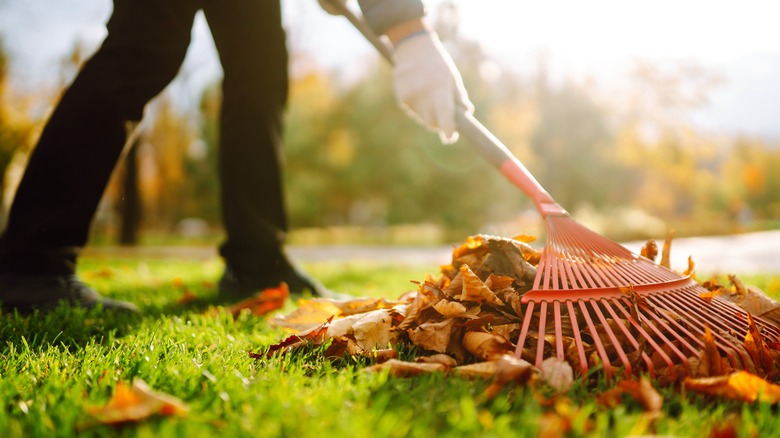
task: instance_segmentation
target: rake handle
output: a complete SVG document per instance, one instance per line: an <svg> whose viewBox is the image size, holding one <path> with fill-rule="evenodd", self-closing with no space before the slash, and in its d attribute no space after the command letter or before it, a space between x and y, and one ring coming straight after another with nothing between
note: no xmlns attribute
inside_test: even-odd
<svg viewBox="0 0 780 438"><path fill-rule="evenodd" d="M490 164L497 169L511 182L523 191L534 203L536 208L543 218L549 215L566 215L567 211L558 205L520 160L515 157L503 143L499 140L464 107L460 106L456 112L456 124L461 135L467 139L469 144ZM338 1L329 1L330 5L337 9L377 50L392 66L393 56L392 51L384 41L378 37L362 17L357 16L344 4Z"/></svg>

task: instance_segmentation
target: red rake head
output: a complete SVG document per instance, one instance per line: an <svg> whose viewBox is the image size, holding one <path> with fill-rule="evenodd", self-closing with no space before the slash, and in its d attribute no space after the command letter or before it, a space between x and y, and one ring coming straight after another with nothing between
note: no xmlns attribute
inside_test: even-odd
<svg viewBox="0 0 780 438"><path fill-rule="evenodd" d="M609 378L622 366L627 374L645 370L652 376L667 377L673 380L692 373L700 361L704 347L703 339L707 326L712 330L719 353L736 369L750 369L755 367L743 344L749 326L747 312L721 298L705 299L700 296L708 291L693 280L632 253L622 246L591 231L564 214L547 215L548 236L532 289L522 296L522 303L526 305L516 355L540 366L545 358L552 357L567 360L585 375L592 367L603 366ZM766 344L780 343L780 329L756 317Z"/></svg>

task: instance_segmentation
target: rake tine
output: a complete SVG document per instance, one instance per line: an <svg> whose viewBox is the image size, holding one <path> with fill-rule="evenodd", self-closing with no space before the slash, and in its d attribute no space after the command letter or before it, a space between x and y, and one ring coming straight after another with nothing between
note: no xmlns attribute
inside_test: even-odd
<svg viewBox="0 0 780 438"><path fill-rule="evenodd" d="M583 375L587 374L588 368L588 363L587 358L585 354L584 345L581 336L577 321L576 313L574 310L573 304L571 300L567 300L566 303L575 339L575 343L580 361L580 365L581 371Z"/></svg>
<svg viewBox="0 0 780 438"><path fill-rule="evenodd" d="M535 362L535 366L541 368L542 363L544 359L544 345L545 341L544 338L546 325L547 309L547 301L540 303L538 338L537 343L537 352Z"/></svg>
<svg viewBox="0 0 780 438"><path fill-rule="evenodd" d="M565 360L565 355L563 349L563 342L562 325L560 303L558 300L553 303L554 321L556 341L556 357L560 360Z"/></svg>
<svg viewBox="0 0 780 438"><path fill-rule="evenodd" d="M606 375L608 380L611 380L614 371L608 356L590 316L586 307L585 301L581 300L577 300L580 307L587 326L590 332L597 350L604 366Z"/></svg>

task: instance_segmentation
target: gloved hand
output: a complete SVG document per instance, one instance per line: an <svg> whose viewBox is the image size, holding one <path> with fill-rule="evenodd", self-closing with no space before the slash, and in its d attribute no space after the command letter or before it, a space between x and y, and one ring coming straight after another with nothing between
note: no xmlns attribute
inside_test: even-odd
<svg viewBox="0 0 780 438"><path fill-rule="evenodd" d="M453 144L458 138L455 117L456 111L473 112L473 105L469 100L460 74L451 58L435 34L429 31L420 31L412 34L396 43L394 55L394 81L396 96L403 108L415 119L438 133L443 144Z"/></svg>
<svg viewBox="0 0 780 438"><path fill-rule="evenodd" d="M346 3L347 0L318 0L320 5L323 10L332 15L337 15L335 16L342 15L341 10L336 7L332 6L332 3L340 4L343 7Z"/></svg>

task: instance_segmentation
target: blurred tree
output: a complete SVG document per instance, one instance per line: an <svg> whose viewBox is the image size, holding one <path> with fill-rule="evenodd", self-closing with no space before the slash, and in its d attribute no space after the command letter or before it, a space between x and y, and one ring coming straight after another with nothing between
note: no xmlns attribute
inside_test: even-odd
<svg viewBox="0 0 780 438"><path fill-rule="evenodd" d="M8 82L7 74L9 63L9 59L0 38L0 228L4 225L6 218L7 191L6 186L6 173L15 156L20 152L25 153L30 149L36 131L37 125L25 112L25 105L23 99L13 95Z"/></svg>

